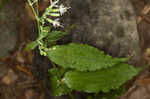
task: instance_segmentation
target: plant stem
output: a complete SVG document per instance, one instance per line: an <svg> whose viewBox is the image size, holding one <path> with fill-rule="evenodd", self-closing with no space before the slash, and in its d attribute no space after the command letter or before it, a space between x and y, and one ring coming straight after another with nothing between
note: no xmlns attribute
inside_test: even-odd
<svg viewBox="0 0 150 99"><path fill-rule="evenodd" d="M37 21L39 20L38 17L38 16L32 5L30 0L28 0L28 2L32 10Z"/></svg>
<svg viewBox="0 0 150 99"><path fill-rule="evenodd" d="M40 21L39 17L38 4L38 0L36 3L36 12L30 0L28 0L28 2L33 12L38 25L38 31L39 35L41 31L40 30Z"/></svg>

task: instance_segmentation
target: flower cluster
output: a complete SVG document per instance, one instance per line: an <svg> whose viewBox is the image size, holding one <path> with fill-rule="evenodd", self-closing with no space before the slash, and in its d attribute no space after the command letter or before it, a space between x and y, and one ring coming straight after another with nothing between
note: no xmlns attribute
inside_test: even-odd
<svg viewBox="0 0 150 99"><path fill-rule="evenodd" d="M43 14L42 18L43 22L42 20L43 25L45 22L44 20L46 19L46 21L50 23L55 27L62 27L64 26L60 23L59 18L61 16L66 12L69 11L67 10L71 8L70 7L66 7L62 4L58 5L59 1L59 0L54 1L50 0L50 4L51 4L46 10ZM51 19L46 16L50 16L55 18L56 19Z"/></svg>

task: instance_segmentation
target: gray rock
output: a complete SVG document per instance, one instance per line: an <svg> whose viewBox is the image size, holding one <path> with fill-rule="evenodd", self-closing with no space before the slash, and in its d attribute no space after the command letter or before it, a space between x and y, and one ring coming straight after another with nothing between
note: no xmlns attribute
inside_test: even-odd
<svg viewBox="0 0 150 99"><path fill-rule="evenodd" d="M64 16L64 20L63 20L66 27L70 26L70 25L74 24L77 26L71 30L71 34L72 34L71 38L68 38L73 42L87 43L105 51L107 53L113 56L120 57L130 57L132 56L130 63L135 63L139 60L140 54L139 37L136 26L135 14L132 7L131 3L127 0L77 0L64 0L61 2L65 2L66 6L70 6L71 7L70 12Z"/></svg>
<svg viewBox="0 0 150 99"><path fill-rule="evenodd" d="M13 12L13 11L7 3L6 5L1 8L0 11L0 57L7 55L8 55L9 52L14 49L16 43L17 37L17 30L16 26L17 22L17 19L14 13Z"/></svg>

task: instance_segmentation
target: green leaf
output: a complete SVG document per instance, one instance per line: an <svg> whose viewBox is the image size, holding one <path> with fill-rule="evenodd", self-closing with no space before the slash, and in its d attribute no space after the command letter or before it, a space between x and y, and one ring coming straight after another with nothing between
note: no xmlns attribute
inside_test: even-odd
<svg viewBox="0 0 150 99"><path fill-rule="evenodd" d="M112 89L116 89L120 87L122 85L127 81L129 80L134 76L138 74L138 72L134 67L127 64L120 63L115 66L109 68L96 71L90 72L84 72L74 71L70 71L65 74L64 81L67 85L70 88L74 90L80 91L84 91L88 93L97 93L101 91L105 92L109 92Z"/></svg>
<svg viewBox="0 0 150 99"><path fill-rule="evenodd" d="M57 41L58 40L62 39L64 36L68 34L68 32L57 31L53 31L49 33L45 39L45 41L49 44L50 44Z"/></svg>
<svg viewBox="0 0 150 99"><path fill-rule="evenodd" d="M50 26L46 26L41 28L41 33L39 35L38 40L40 40L46 37L48 34L51 28Z"/></svg>
<svg viewBox="0 0 150 99"><path fill-rule="evenodd" d="M68 45L58 45L51 48L50 49L47 53L49 59L59 65L63 67L64 68L70 68L75 69L79 71L94 71L99 69L106 68L110 67L121 62L126 62L127 60L127 58L114 58L108 55L105 55L103 51L98 50L98 49L88 45L84 44L78 44L72 43Z"/></svg>
<svg viewBox="0 0 150 99"><path fill-rule="evenodd" d="M27 45L25 49L25 51L27 51L35 49L38 45L37 41L33 41L28 44Z"/></svg>
<svg viewBox="0 0 150 99"><path fill-rule="evenodd" d="M60 69L54 68L49 70L50 77L49 77L51 88L51 89L53 96L61 96L69 93L70 91L71 93L71 88L70 90L64 82L62 82L61 75L62 77L65 71L63 70L65 69Z"/></svg>
<svg viewBox="0 0 150 99"><path fill-rule="evenodd" d="M39 35L38 40L42 40L44 38L48 35L48 32L43 32Z"/></svg>
<svg viewBox="0 0 150 99"><path fill-rule="evenodd" d="M44 26L46 27L42 27L41 31L42 29L42 32L49 32L51 30L52 26Z"/></svg>

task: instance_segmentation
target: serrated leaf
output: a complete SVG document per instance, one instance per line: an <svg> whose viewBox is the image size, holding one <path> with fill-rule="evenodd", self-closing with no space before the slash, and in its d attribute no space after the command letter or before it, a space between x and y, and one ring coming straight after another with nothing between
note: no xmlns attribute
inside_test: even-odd
<svg viewBox="0 0 150 99"><path fill-rule="evenodd" d="M58 40L62 39L64 36L68 34L68 32L57 31L53 31L49 33L45 39L45 41L49 44L50 44L57 41Z"/></svg>
<svg viewBox="0 0 150 99"><path fill-rule="evenodd" d="M87 92L88 93L97 93L101 91L105 92L109 92L112 89L116 89L118 88L127 81L131 79L134 76L138 74L138 71L133 67L127 64L125 64L121 63L117 65L109 68L96 71L90 72L84 72L74 71L70 71L65 74L64 81L68 87L74 90Z"/></svg>
<svg viewBox="0 0 150 99"><path fill-rule="evenodd" d="M75 69L79 71L94 71L99 69L106 68L110 67L121 62L123 62L127 61L127 58L114 58L108 55L105 55L103 51L98 50L98 49L88 45L84 44L78 44L72 43L68 45L58 45L51 48L47 53L49 59L59 65L63 67L64 68L70 68Z"/></svg>
<svg viewBox="0 0 150 99"><path fill-rule="evenodd" d="M28 44L27 45L25 49L25 51L27 51L35 49L38 45L37 41L33 41Z"/></svg>
<svg viewBox="0 0 150 99"><path fill-rule="evenodd" d="M51 89L53 96L61 96L69 93L70 91L71 93L71 88L70 90L64 82L63 84L61 77L64 73L65 72L64 69L60 69L54 68L52 69L50 69L49 72L50 75L49 79L50 81Z"/></svg>

